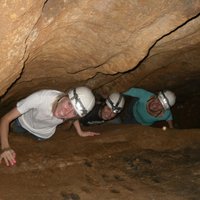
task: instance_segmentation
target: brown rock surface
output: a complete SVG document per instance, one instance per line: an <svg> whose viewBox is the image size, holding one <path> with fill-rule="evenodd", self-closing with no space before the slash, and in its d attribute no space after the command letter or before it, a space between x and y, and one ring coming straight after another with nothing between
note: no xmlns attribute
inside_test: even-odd
<svg viewBox="0 0 200 200"><path fill-rule="evenodd" d="M49 88L67 91L68 87L86 84L99 93L107 94L113 91L124 91L133 86L148 89L156 92L161 89L169 88L175 91L177 95L177 103L173 109L175 125L177 129L164 131L157 128L128 126L106 125L90 128L102 132L101 136L90 138L81 138L76 136L73 129L66 134L62 126L58 129L56 135L49 140L41 142L35 141L28 137L11 134L10 141L17 154L17 165L11 168L0 165L0 200L25 200L29 199L48 200L120 200L124 199L137 200L186 200L190 199L199 200L200 192L199 126L200 70L200 0L156 0L103 0L18 0L12 1L2 0L0 7L0 70L1 100L0 111L1 115L16 104L17 100L39 89Z"/></svg>
<svg viewBox="0 0 200 200"><path fill-rule="evenodd" d="M17 199L21 200L34 199L42 200L47 199L68 200L109 200L113 199L118 200L124 199L137 200L147 200L151 199L164 200L186 200L191 199L198 200L200 193L200 173L199 169L200 165L200 143L199 145L200 135L199 130L169 130L163 131L163 129L134 126L100 125L89 129L99 131L103 134L95 137L83 138L76 136L73 129L67 131L60 127L55 135L50 140L44 141L36 141L29 137L12 134L11 141L17 153L17 165L13 167L7 168L0 165L0 192L2 200L13 200Z"/></svg>
<svg viewBox="0 0 200 200"><path fill-rule="evenodd" d="M0 61L2 75L0 81L2 96L13 82L15 84L10 89L3 101L12 98L18 98L27 94L40 88L54 88L63 90L75 85L86 83L94 89L101 88L102 91L116 90L116 81L119 91L125 90L132 85L137 86L140 81L144 82L142 86L147 87L151 84L153 89L157 89L156 85L165 86L167 81L170 80L167 86L173 87L177 79L171 80L171 74L170 71L178 73L182 65L180 61L184 57L185 68L195 68L195 72L198 71L195 63L199 63L198 52L199 54L199 18L200 4L199 0L183 1L170 1L163 0L158 3L155 1L116 1L112 0L108 1L89 0L81 1L64 1L60 0L38 1L28 1L24 4L19 0L11 4L5 0L1 7L2 22L2 27L4 27L0 33L1 43L1 63ZM164 74L166 81L160 85L157 81L160 73ZM192 63L188 62L191 57L194 58ZM194 70L188 70L193 74ZM188 77L188 73L186 73L185 77ZM186 54L181 57L182 53ZM137 66L137 70L133 69Z"/></svg>

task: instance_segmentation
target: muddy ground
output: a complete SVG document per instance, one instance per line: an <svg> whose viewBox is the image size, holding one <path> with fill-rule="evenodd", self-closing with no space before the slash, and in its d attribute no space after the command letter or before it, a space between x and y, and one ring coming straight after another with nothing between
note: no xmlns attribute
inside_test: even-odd
<svg viewBox="0 0 200 200"><path fill-rule="evenodd" d="M130 125L112 125L108 124L104 125L91 127L90 130L102 132L101 136L82 138L77 135L73 128L67 130L62 126L58 128L56 134L50 139L46 141L37 141L30 137L22 135L10 134L10 143L17 153L17 164L13 167L0 166L0 200L88 200L200 200L200 129L182 130L168 130L164 131L159 128L154 128Z"/></svg>

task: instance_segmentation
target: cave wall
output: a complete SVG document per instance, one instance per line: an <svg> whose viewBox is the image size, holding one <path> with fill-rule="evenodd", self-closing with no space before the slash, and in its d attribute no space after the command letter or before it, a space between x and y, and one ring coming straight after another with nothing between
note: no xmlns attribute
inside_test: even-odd
<svg viewBox="0 0 200 200"><path fill-rule="evenodd" d="M180 95L185 95L187 90L191 94L199 93L200 69L200 27L200 17L198 16L191 20L190 20L160 39L153 45L148 54L142 62L137 65L136 69L123 74L119 79L115 81L108 84L107 85L108 88L112 88L114 85L118 85L120 88L120 84L127 81L128 87L130 87L133 85L156 91L160 90L164 88L168 88L173 90Z"/></svg>
<svg viewBox="0 0 200 200"><path fill-rule="evenodd" d="M28 52L29 50L27 41L31 34L33 34L33 28L42 12L42 10L45 0L41 1L26 0L28 1L18 0L12 1L2 0L0 7L0 27L1 25L0 34L0 68L1 72L0 85L1 85L0 96L2 96L12 84L19 78L29 53Z"/></svg>
<svg viewBox="0 0 200 200"><path fill-rule="evenodd" d="M3 0L0 7L1 24L0 39L0 67L1 71L0 84L1 105L5 106L34 91L44 88L52 88L66 91L69 87L85 84L100 93L106 94L112 91L123 91L132 86L141 87L155 91L165 88L173 89L178 95L185 95L187 90L192 95L200 93L198 88L200 69L199 63L200 59L200 0L184 0L174 1L162 0L158 2L153 0L146 1L140 0L108 0L104 1L96 0L29 0L25 1L19 0L12 1Z"/></svg>

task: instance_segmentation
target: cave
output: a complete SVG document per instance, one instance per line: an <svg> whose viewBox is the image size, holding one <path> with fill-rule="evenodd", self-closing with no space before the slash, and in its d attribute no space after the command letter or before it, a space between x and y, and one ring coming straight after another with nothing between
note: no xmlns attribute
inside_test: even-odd
<svg viewBox="0 0 200 200"><path fill-rule="evenodd" d="M163 123L158 123L151 126L127 125L106 123L82 128L100 132L100 136L82 138L77 135L73 127L59 126L53 137L45 141L37 141L30 137L9 132L9 140L17 155L17 165L7 168L2 161L0 165L0 199L5 200L47 199L76 200L98 200L113 199L147 200L152 199L161 200L199 200L200 194L200 125L199 121L200 105L200 4L199 0L162 1L126 0L34 0L24 1L20 0L12 1L2 0L0 8L1 23L0 38L1 53L0 60L1 77L0 82L1 87L0 94L1 99L0 110L1 117L11 109L21 99L40 89L54 89L66 92L70 88L84 85L101 95L108 95L112 92L124 92L133 87L142 88L157 93L165 88L174 91L176 95L176 103L172 108L174 129L162 130Z"/></svg>

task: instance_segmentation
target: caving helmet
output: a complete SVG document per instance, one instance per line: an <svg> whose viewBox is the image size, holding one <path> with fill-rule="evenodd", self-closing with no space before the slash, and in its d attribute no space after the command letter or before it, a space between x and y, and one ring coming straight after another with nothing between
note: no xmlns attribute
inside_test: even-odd
<svg viewBox="0 0 200 200"><path fill-rule="evenodd" d="M125 100L123 96L121 95L123 94L117 93L112 93L106 100L106 105L110 108L111 108L113 113L120 113L124 106L125 102Z"/></svg>
<svg viewBox="0 0 200 200"><path fill-rule="evenodd" d="M73 89L72 89L68 92L68 96L75 110L80 117L83 117L90 112L93 108L95 104L95 99L94 95L91 90L87 87L81 86L82 87L77 87Z"/></svg>
<svg viewBox="0 0 200 200"><path fill-rule="evenodd" d="M164 109L165 110L169 109L171 107L175 104L176 98L176 96L172 91L168 90L163 90L165 91L160 91L158 94L158 98L162 105Z"/></svg>

